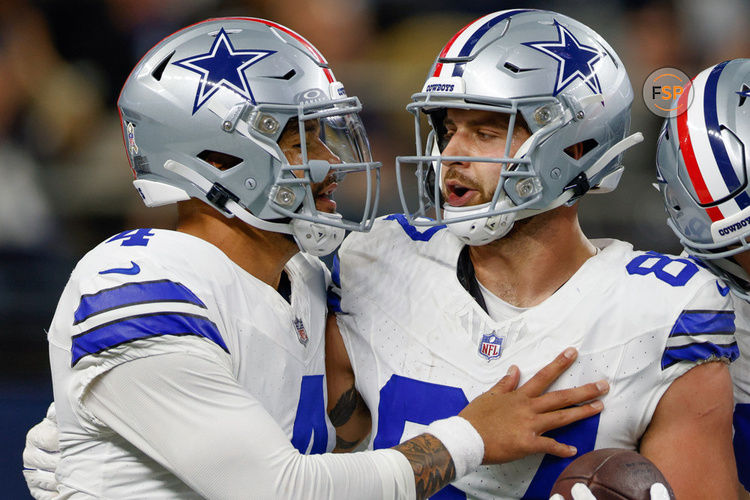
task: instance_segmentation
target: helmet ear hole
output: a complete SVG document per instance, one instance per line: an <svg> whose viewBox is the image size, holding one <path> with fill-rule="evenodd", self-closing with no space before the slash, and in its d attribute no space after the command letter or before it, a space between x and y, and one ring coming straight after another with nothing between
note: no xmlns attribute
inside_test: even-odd
<svg viewBox="0 0 750 500"><path fill-rule="evenodd" d="M598 142L592 138L572 145L564 149L564 151L567 155L576 160L579 160L589 152L598 146Z"/></svg>
<svg viewBox="0 0 750 500"><path fill-rule="evenodd" d="M219 170L224 171L229 169L237 165L243 161L242 159L229 154L219 152L210 150L204 150L197 154L198 158L211 165Z"/></svg>

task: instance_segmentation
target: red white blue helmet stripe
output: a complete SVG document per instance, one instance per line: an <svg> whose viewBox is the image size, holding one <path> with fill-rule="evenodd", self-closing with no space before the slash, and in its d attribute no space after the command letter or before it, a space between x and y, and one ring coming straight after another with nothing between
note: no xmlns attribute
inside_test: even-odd
<svg viewBox="0 0 750 500"><path fill-rule="evenodd" d="M685 112L677 117L677 125L680 142L680 150L700 205L712 205L705 208L712 221L720 220L750 206L750 197L745 191L729 199L743 184L732 165L723 140L717 112L717 92L718 82L722 72L727 65L728 61L715 66L712 70L701 73L693 80L688 92L684 92L680 99L684 102L692 95L693 105Z"/></svg>
<svg viewBox="0 0 750 500"><path fill-rule="evenodd" d="M452 62L450 63L440 62L440 59L449 59L465 57L469 56L473 49L484 34L493 27L504 20L516 14L530 11L532 9L515 9L498 12L495 12L482 17L470 23L457 32L446 45L440 53L432 77L462 76L464 69L464 63L460 62Z"/></svg>

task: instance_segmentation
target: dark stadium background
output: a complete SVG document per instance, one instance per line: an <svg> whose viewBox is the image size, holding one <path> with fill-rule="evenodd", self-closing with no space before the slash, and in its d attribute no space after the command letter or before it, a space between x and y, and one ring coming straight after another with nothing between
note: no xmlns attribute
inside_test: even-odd
<svg viewBox="0 0 750 500"><path fill-rule="evenodd" d="M0 325L0 478L4 498L28 498L21 472L21 453L27 429L41 419L52 396L45 335L59 295L74 264L87 250L109 235L134 227L171 227L174 209L145 209L130 184L131 176L123 149L114 101L130 69L151 46L175 30L204 18L231 15L263 17L285 24L306 37L322 51L350 95L358 95L365 104L364 118L376 158L384 162L383 212L400 210L394 194L393 157L413 153L412 120L403 109L411 93L418 91L435 55L455 31L478 16L503 8L530 7L557 10L591 26L613 45L628 67L635 94L632 130L642 130L647 141L626 154L626 171L618 192L582 201L582 225L589 236L609 236L632 241L636 247L674 253L679 250L673 235L668 231L658 194L650 187L654 179L654 142L660 122L644 108L640 89L649 72L663 66L678 67L693 77L700 69L729 58L749 56L750 7L747 0L553 0L532 2L427 0L70 0L1 0L0 5Z"/></svg>

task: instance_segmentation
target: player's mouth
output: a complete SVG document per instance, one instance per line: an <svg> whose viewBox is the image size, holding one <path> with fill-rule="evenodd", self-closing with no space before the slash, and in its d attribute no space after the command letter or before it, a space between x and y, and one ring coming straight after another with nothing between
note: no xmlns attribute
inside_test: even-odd
<svg viewBox="0 0 750 500"><path fill-rule="evenodd" d="M336 182L332 182L325 185L316 192L315 197L315 201L316 209L321 212L331 213L335 213L337 205L333 198L333 194L338 186Z"/></svg>
<svg viewBox="0 0 750 500"><path fill-rule="evenodd" d="M466 184L454 179L449 179L445 181L445 200L450 206L459 207L469 205L473 201L475 201L475 197L479 196L480 192L472 187L466 185Z"/></svg>

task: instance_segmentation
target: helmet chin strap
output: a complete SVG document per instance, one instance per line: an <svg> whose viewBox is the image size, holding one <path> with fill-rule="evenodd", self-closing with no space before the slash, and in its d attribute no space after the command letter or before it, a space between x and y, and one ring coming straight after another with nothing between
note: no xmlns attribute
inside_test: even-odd
<svg viewBox="0 0 750 500"><path fill-rule="evenodd" d="M509 212L499 215L479 217L472 219L447 224L448 230L468 245L475 246L484 245L503 237L512 229L516 218L516 212ZM444 220L449 221L462 217L483 214L490 211L491 202L469 207L453 207L449 205L444 205ZM507 197L495 203L495 209L512 208L512 204Z"/></svg>
<svg viewBox="0 0 750 500"><path fill-rule="evenodd" d="M279 233L292 235L300 250L315 256L321 256L331 254L341 243L345 234L345 229L294 218L288 223L271 222L258 218L234 200L228 199L224 205L228 217L235 216L247 224L262 230ZM164 165L165 169L183 177L198 187L204 194L209 192L213 187L213 183L193 170L182 164L173 160L167 160ZM337 223L342 218L341 214L318 213L318 217ZM306 216L312 216L308 208L303 207L299 214Z"/></svg>

